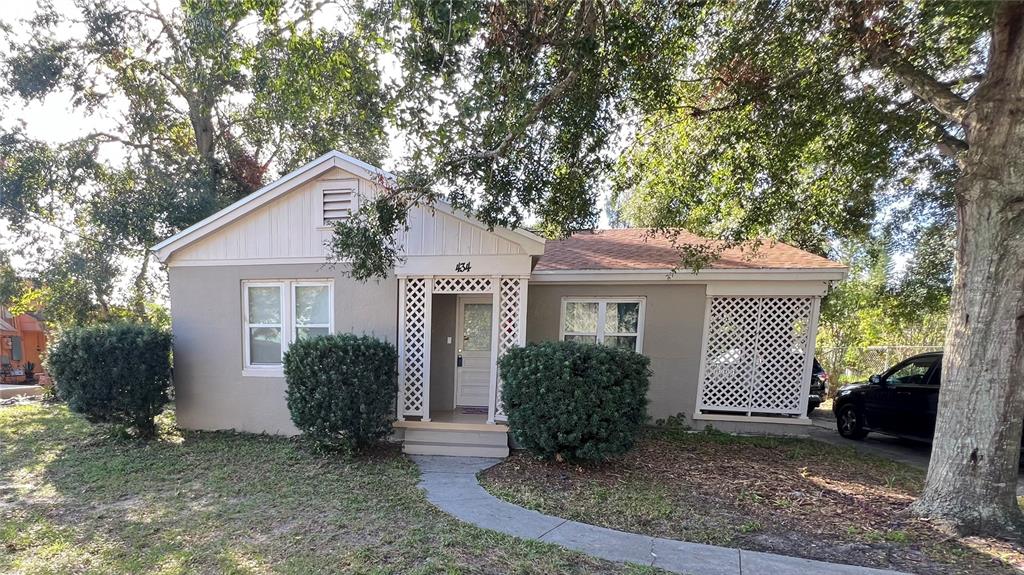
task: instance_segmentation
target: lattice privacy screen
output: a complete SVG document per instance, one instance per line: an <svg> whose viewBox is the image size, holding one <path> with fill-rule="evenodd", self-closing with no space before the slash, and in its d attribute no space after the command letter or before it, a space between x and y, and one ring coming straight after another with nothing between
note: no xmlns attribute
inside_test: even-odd
<svg viewBox="0 0 1024 575"><path fill-rule="evenodd" d="M425 366L426 342L429 336L426 318L426 306L429 295L427 278L407 278L405 282L405 293L401 295L403 299L405 327L403 337L404 353L403 357L401 398L403 415L422 415L424 411L424 389L428 382Z"/></svg>
<svg viewBox="0 0 1024 575"><path fill-rule="evenodd" d="M806 402L803 396L806 354L814 352L809 347L809 328L814 301L813 297L711 297L709 301L707 342L705 350L704 369L698 408L705 411L800 415Z"/></svg>

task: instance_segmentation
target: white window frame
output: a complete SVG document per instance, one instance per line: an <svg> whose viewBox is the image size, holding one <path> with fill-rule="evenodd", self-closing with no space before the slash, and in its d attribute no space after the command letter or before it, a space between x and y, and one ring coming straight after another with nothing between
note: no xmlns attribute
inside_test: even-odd
<svg viewBox="0 0 1024 575"><path fill-rule="evenodd" d="M327 327L330 334L334 334L334 283L332 279L303 279L299 280L244 280L241 285L242 293L242 323L243 355L242 376L261 377L283 377L283 355L295 340L297 327L294 320L295 287L300 286L328 286L329 310L329 324L306 324L301 327ZM254 324L249 322L249 291L250 287L275 287L279 289L281 310L280 309L281 324ZM279 327L281 331L281 345L282 363L272 364L251 364L251 355L250 328Z"/></svg>
<svg viewBox="0 0 1024 575"><path fill-rule="evenodd" d="M566 336L596 336L597 343L603 345L606 336L633 336L637 337L635 352L642 353L643 346L646 300L646 296L611 297L567 296L561 299L559 323L559 341L564 341ZM605 333L606 317L606 312L608 303L635 303L639 304L637 333ZM568 303L598 303L598 315L596 329L597 333L567 332L565 326L566 309Z"/></svg>
<svg viewBox="0 0 1024 575"><path fill-rule="evenodd" d="M300 280L291 282L290 297L291 304L289 308L292 320L291 330L289 334L291 342L298 339L298 327L315 328L327 328L329 334L334 334L334 309L333 282L325 281L319 281ZM297 300L296 293L298 287L327 287L329 304L328 313L328 321L326 324L322 323L313 323L300 325L295 321L294 314L294 307Z"/></svg>

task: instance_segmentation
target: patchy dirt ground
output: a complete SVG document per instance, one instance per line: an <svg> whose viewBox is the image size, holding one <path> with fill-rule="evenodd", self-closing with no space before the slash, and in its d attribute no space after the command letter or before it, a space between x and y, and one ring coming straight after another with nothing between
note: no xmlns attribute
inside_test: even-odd
<svg viewBox="0 0 1024 575"><path fill-rule="evenodd" d="M906 510L922 487L923 472L903 465L810 440L728 436L722 433L651 432L625 457L600 465L587 466L539 461L521 452L481 475L484 486L498 497L548 513L603 526L651 535L921 574L1007 574L1024 572L1024 544L985 538L958 538L929 523L910 516Z"/></svg>

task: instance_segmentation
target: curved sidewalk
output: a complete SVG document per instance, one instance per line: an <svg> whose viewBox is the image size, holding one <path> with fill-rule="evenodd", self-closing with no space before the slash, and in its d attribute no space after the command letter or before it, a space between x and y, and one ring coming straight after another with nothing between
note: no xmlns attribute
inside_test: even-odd
<svg viewBox="0 0 1024 575"><path fill-rule="evenodd" d="M476 480L477 473L498 463L501 459L433 456L411 456L421 471L420 487L425 490L427 499L443 511L461 520L477 526L519 537L551 543L607 560L652 566L668 571L690 575L737 575L746 574L799 575L893 575L898 572L821 562L798 558L652 537L594 526L547 515L511 504L489 494Z"/></svg>

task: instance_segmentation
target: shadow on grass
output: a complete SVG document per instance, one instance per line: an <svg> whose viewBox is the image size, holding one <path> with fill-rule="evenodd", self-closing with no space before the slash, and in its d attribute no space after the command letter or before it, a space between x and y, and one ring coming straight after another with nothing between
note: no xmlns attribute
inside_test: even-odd
<svg viewBox="0 0 1024 575"><path fill-rule="evenodd" d="M117 436L87 423L60 406L31 405L0 409L0 507L0 572L53 573L96 571L115 573L195 573L439 572L618 573L630 568L590 559L546 545L523 541L459 524L429 505L415 486L419 475L413 465L393 449L385 449L348 461L320 454L294 439L231 433L176 432L165 420L160 440L148 442Z"/></svg>

